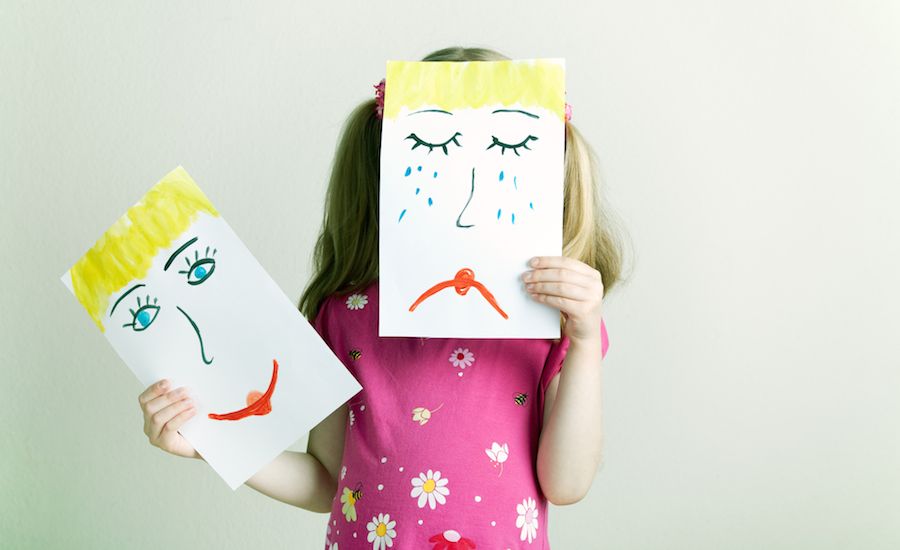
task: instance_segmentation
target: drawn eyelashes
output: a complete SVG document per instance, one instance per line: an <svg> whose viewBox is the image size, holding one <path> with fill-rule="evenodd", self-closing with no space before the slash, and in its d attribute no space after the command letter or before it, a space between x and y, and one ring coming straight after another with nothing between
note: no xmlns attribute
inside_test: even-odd
<svg viewBox="0 0 900 550"><path fill-rule="evenodd" d="M457 132L445 142L438 144L433 144L425 141L420 138L414 133L412 133L404 139L413 139L416 143L411 147L411 151L420 146L425 146L429 148L429 154L436 148L441 148L446 156L448 153L447 145L451 142L461 147L456 138L463 134Z"/></svg>
<svg viewBox="0 0 900 550"><path fill-rule="evenodd" d="M492 136L493 141L491 145L488 146L486 150L490 149L495 146L501 147L501 154L505 154L505 150L512 149L517 156L522 156L517 152L520 147L531 151L527 144L531 140L538 140L537 136L530 135L517 144L513 145L506 144L500 141L496 136Z"/></svg>
<svg viewBox="0 0 900 550"><path fill-rule="evenodd" d="M216 249L212 249L212 254L210 254L210 247L206 247L205 257L201 259L198 251L194 251L194 259L193 263L188 255L184 258L188 267L187 270L180 270L178 273L186 275L188 284L193 285L199 285L206 281L214 272L216 263L214 257L217 251Z"/></svg>
<svg viewBox="0 0 900 550"><path fill-rule="evenodd" d="M411 149L412 150L420 146L424 146L429 148L429 154L436 148L442 149L445 155L449 155L447 147L451 142L460 147L462 147L456 138L463 135L457 131L454 135L445 142L436 144L427 142L418 137L415 133L412 133L404 139L411 139L415 142ZM530 135L520 142L516 144L507 144L500 141L497 137L492 135L492 143L484 150L488 150L496 146L500 147L501 154L505 154L506 149L511 149L517 156L521 156L517 149L523 148L527 150L531 150L527 145L529 141L537 141L538 137Z"/></svg>
<svg viewBox="0 0 900 550"><path fill-rule="evenodd" d="M150 295L146 295L146 303L142 306L140 296L137 297L138 310L129 309L132 316L132 322L124 324L123 327L131 327L135 331L142 331L148 328L154 321L161 307L156 305L158 300L154 297L153 304L150 304Z"/></svg>

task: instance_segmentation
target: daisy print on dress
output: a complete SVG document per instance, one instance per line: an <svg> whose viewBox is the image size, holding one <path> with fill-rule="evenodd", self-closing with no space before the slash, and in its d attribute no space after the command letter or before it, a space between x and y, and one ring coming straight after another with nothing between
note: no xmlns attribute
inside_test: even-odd
<svg viewBox="0 0 900 550"><path fill-rule="evenodd" d="M434 535L427 541L435 543L431 550L472 550L476 548L475 542L470 539L463 537L458 531L452 530L446 530L441 533Z"/></svg>
<svg viewBox="0 0 900 550"><path fill-rule="evenodd" d="M525 541L526 539L529 544L536 538L536 532L538 528L538 511L536 508L536 502L532 497L524 498L522 503L517 504L517 514L516 527L521 528L520 535L520 540Z"/></svg>
<svg viewBox="0 0 900 550"><path fill-rule="evenodd" d="M373 544L372 550L383 550L387 547L392 547L397 534L395 529L396 525L396 521L390 519L390 514L378 514L377 516L373 516L372 520L367 523L368 535L367 540Z"/></svg>
<svg viewBox="0 0 900 550"><path fill-rule="evenodd" d="M367 295L364 294L354 293L347 298L346 303L348 309L353 310L358 310L363 309L368 302Z"/></svg>
<svg viewBox="0 0 900 550"><path fill-rule="evenodd" d="M454 366L463 369L473 364L475 360L474 354L466 348L459 347L455 349L448 359Z"/></svg>
<svg viewBox="0 0 900 550"><path fill-rule="evenodd" d="M442 402L436 409L430 410L424 407L417 407L413 409L412 414L413 415L412 420L417 422L421 425L427 423L433 413L439 410L443 406Z"/></svg>
<svg viewBox="0 0 900 550"><path fill-rule="evenodd" d="M348 522L357 520L357 515L355 505L362 497L362 484L360 481L357 485L355 490L352 490L348 487L344 487L342 497L341 495L342 508L342 512Z"/></svg>
<svg viewBox="0 0 900 550"><path fill-rule="evenodd" d="M490 449L484 449L488 457L489 457L495 468L499 465L499 472L498 477L502 476L503 464L508 458L509 454L509 448L507 442L501 445L497 442L493 442Z"/></svg>
<svg viewBox="0 0 900 550"><path fill-rule="evenodd" d="M448 478L441 478L440 471L434 471L430 469L425 473L420 473L418 477L411 478L413 488L410 493L410 496L418 499L417 503L419 508L424 508L426 502L433 511L436 507L436 503L442 504L446 504L446 497L450 492L447 486L448 482Z"/></svg>

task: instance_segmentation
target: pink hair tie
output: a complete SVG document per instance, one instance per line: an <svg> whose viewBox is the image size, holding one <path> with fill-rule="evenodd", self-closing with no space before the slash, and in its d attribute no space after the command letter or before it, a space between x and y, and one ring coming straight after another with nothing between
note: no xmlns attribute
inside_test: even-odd
<svg viewBox="0 0 900 550"><path fill-rule="evenodd" d="M565 104L565 119L567 122L571 121L572 115L572 108L570 104L566 103Z"/></svg>
<svg viewBox="0 0 900 550"><path fill-rule="evenodd" d="M377 118L382 119L383 117L384 104L385 84L385 79L383 78L379 83L373 86L375 88L376 114Z"/></svg>

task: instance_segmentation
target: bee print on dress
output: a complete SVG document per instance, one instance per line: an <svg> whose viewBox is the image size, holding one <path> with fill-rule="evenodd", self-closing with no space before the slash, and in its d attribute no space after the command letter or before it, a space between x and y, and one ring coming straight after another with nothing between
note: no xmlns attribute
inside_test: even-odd
<svg viewBox="0 0 900 550"><path fill-rule="evenodd" d="M435 543L431 550L471 550L476 549L476 545L474 541L462 536L458 531L452 530L446 530L441 533L435 534L428 539L428 542Z"/></svg>
<svg viewBox="0 0 900 550"><path fill-rule="evenodd" d="M341 495L342 508L342 512L348 522L357 520L357 514L355 506L356 502L362 499L362 482L358 482L356 487L353 491L348 487L344 487L342 497Z"/></svg>
<svg viewBox="0 0 900 550"><path fill-rule="evenodd" d="M514 401L517 405L524 406L526 402L528 396L527 393L518 392L514 394L513 393L513 397Z"/></svg>
<svg viewBox="0 0 900 550"><path fill-rule="evenodd" d="M359 359L360 358L362 354L361 350L357 349L354 348L349 351L349 355L351 359L355 361Z"/></svg>

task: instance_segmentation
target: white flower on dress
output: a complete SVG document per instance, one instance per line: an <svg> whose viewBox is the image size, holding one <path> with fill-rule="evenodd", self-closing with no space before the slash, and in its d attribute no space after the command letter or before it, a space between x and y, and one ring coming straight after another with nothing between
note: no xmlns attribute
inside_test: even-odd
<svg viewBox="0 0 900 550"><path fill-rule="evenodd" d="M507 443L505 443L501 446L498 442L493 442L491 449L485 449L486 453L490 458L495 467L500 466L500 473L498 476L502 475L503 464L507 459L509 455L509 448Z"/></svg>
<svg viewBox="0 0 900 550"><path fill-rule="evenodd" d="M524 541L527 539L529 545L536 536L536 531L538 527L538 511L536 508L536 503L533 498L529 497L517 505L518 516L516 522L516 527L521 529L520 540Z"/></svg>
<svg viewBox="0 0 900 550"><path fill-rule="evenodd" d="M355 420L355 416L353 411L352 408L349 412L349 422L350 426L353 426Z"/></svg>
<svg viewBox="0 0 900 550"><path fill-rule="evenodd" d="M378 514L378 516L373 516L372 521L367 523L368 535L367 537L368 541L373 543L372 550L383 550L386 546L389 547L393 546L393 541L397 534L395 529L396 521L390 520L390 514Z"/></svg>
<svg viewBox="0 0 900 550"><path fill-rule="evenodd" d="M356 310L363 309L368 302L367 295L363 294L356 293L349 296L346 301L347 308L351 310Z"/></svg>
<svg viewBox="0 0 900 550"><path fill-rule="evenodd" d="M466 348L456 348L448 359L453 365L455 367L465 368L471 365L475 359L473 353Z"/></svg>
<svg viewBox="0 0 900 550"><path fill-rule="evenodd" d="M339 550L337 541L336 543L335 541L329 548L328 550Z"/></svg>
<svg viewBox="0 0 900 550"><path fill-rule="evenodd" d="M436 503L446 504L446 497L450 492L447 486L448 482L448 478L441 478L440 471L433 471L430 469L425 473L420 473L419 476L411 479L413 487L411 491L410 496L414 498L418 498L418 508L424 508L426 501L433 511L436 507Z"/></svg>

